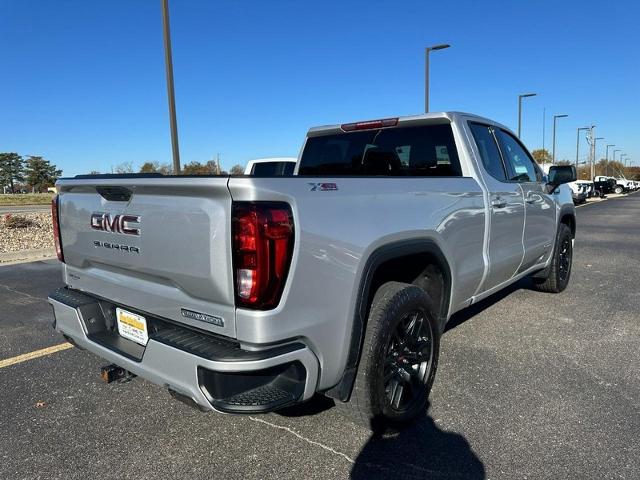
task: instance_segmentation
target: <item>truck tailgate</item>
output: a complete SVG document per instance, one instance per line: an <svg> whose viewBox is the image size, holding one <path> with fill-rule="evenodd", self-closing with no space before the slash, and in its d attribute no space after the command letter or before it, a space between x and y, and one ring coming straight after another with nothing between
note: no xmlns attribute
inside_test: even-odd
<svg viewBox="0 0 640 480"><path fill-rule="evenodd" d="M58 181L61 240L65 259L65 282L72 288L94 294L133 310L166 318L235 338L234 288L231 258L231 198L227 185L228 177L133 177L129 178L89 178Z"/></svg>

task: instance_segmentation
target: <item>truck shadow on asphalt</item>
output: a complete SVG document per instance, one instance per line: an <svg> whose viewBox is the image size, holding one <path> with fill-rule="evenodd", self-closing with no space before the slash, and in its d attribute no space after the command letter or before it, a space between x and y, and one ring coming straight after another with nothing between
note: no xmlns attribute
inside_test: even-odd
<svg viewBox="0 0 640 480"><path fill-rule="evenodd" d="M486 478L485 468L478 456L473 451L469 443L462 435L440 429L429 415L425 414L410 425L398 432L372 435L358 455L352 468L350 478L357 480L364 479L414 479L449 478L482 479Z"/></svg>
<svg viewBox="0 0 640 480"><path fill-rule="evenodd" d="M409 479L451 478L482 479L486 478L484 465L470 447L469 443L462 435L440 429L432 418L425 413L410 425L399 431L372 434L357 456L351 470L350 479L384 479L388 478ZM334 407L334 400L318 395L308 402L279 411L278 414L287 417L314 416Z"/></svg>

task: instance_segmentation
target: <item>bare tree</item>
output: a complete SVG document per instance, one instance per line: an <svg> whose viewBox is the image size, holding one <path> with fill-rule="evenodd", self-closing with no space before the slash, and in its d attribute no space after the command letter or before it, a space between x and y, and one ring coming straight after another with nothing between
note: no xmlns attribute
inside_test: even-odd
<svg viewBox="0 0 640 480"><path fill-rule="evenodd" d="M170 164L162 164L156 161L152 162L148 161L142 165L140 169L140 173L159 173L163 175L170 175L172 171Z"/></svg>
<svg viewBox="0 0 640 480"><path fill-rule="evenodd" d="M230 174L233 175L243 175L244 173L244 167L241 165L237 164L233 166L232 166L230 170Z"/></svg>
<svg viewBox="0 0 640 480"><path fill-rule="evenodd" d="M120 174L126 174L133 173L133 163L131 162L123 162L115 167L114 169L115 173Z"/></svg>

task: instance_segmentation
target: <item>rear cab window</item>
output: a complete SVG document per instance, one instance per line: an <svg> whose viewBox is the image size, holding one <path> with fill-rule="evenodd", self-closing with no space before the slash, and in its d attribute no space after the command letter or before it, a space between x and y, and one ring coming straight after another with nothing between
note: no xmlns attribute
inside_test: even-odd
<svg viewBox="0 0 640 480"><path fill-rule="evenodd" d="M450 124L433 124L416 126L402 126L322 135L308 138L301 157L298 175L345 176L446 176L462 176L458 154Z"/></svg>

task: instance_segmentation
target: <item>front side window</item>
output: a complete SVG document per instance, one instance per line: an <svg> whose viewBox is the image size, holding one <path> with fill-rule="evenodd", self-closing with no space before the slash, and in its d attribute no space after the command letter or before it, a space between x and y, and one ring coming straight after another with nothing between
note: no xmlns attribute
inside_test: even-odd
<svg viewBox="0 0 640 480"><path fill-rule="evenodd" d="M506 181L507 178L499 149L492 131L492 127L477 123L470 123L469 125L480 155L484 168L491 176L500 181Z"/></svg>
<svg viewBox="0 0 640 480"><path fill-rule="evenodd" d="M517 140L510 134L502 130L496 129L495 132L499 142L508 171L508 177L510 181L523 182L535 182L543 180L540 170L536 167L535 162Z"/></svg>
<svg viewBox="0 0 640 480"><path fill-rule="evenodd" d="M299 175L348 175L371 176L462 176L456 145L450 124L440 124L409 127L396 127L332 134L308 138L300 160Z"/></svg>

